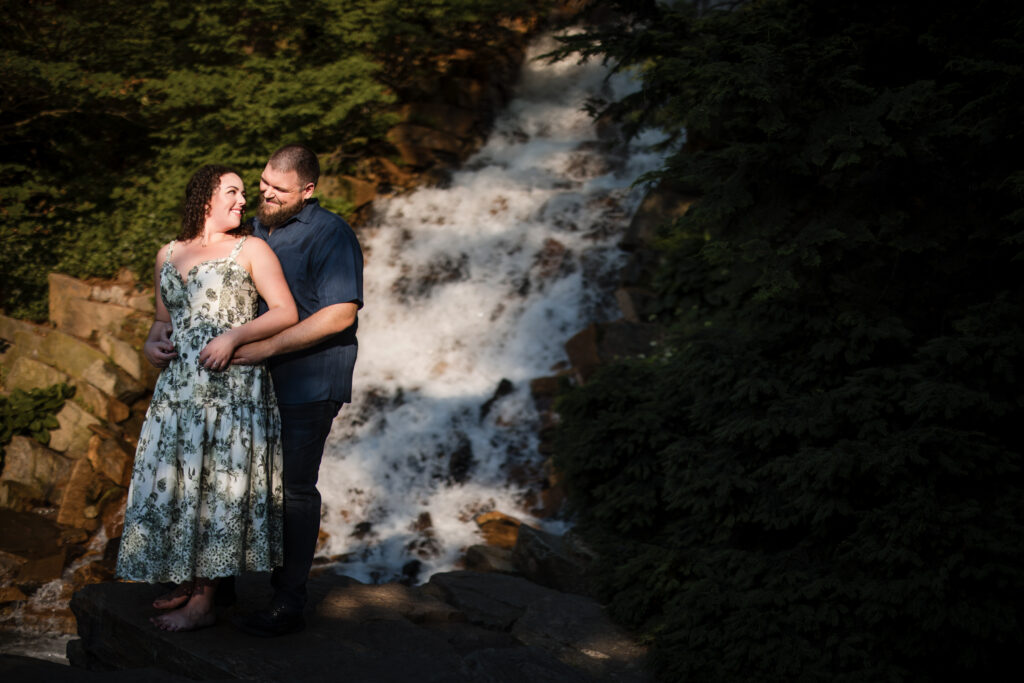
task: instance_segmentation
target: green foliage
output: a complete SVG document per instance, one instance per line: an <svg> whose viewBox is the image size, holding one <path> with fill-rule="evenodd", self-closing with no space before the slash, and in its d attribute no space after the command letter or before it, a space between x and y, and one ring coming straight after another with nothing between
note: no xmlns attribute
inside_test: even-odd
<svg viewBox="0 0 1024 683"><path fill-rule="evenodd" d="M1024 503L1019 425L1024 344L1020 106L1013 94L1024 90L1024 27L1013 2L983 2L928 12L913 3L773 0L696 13L686 3L641 5L628 23L571 38L567 46L641 71L644 88L607 111L634 126L661 125L687 141L657 176L703 196L693 209L662 232L660 269L653 280L672 339L662 357L608 366L594 381L562 398L557 463L564 471L583 526L608 556L601 579L614 614L652 639L660 672L669 681L918 681L996 678L1024 643Z"/></svg>
<svg viewBox="0 0 1024 683"><path fill-rule="evenodd" d="M46 446L49 442L51 430L58 428L56 415L62 408L65 401L74 396L75 388L64 383L59 383L46 388L32 389L28 391L14 389L9 396L0 395L0 448L5 448L13 436L18 435L30 436Z"/></svg>
<svg viewBox="0 0 1024 683"><path fill-rule="evenodd" d="M158 1L143 4L115 0L41 1L0 0L5 39L0 55L5 81L0 93L0 270L0 307L10 316L44 319L47 272L56 270L77 276L111 276L123 265L147 274L158 247L177 233L180 198L190 173L205 163L225 163L240 168L247 183L255 183L268 154L283 143L301 141L327 154L325 172L349 172L360 157L388 150L384 132L396 121L396 103L435 81L443 57L458 48L487 48L508 31L502 22L526 15L543 4L538 0L435 0L411 3L394 0L213 0L202 3Z"/></svg>

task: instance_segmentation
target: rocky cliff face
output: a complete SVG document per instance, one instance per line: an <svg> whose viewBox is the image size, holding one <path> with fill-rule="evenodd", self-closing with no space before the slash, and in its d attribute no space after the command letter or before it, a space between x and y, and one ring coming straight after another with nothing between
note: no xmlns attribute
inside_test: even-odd
<svg viewBox="0 0 1024 683"><path fill-rule="evenodd" d="M56 417L59 424L46 446L25 436L15 436L5 448L0 484L0 622L27 630L74 632L74 621L66 605L74 588L111 577L123 520L123 507L137 436L156 374L139 352L153 313L152 292L141 287L128 275L114 282L88 283L58 274L49 275L50 325L35 325L0 316L0 387L5 392L43 388L63 381L76 389Z"/></svg>

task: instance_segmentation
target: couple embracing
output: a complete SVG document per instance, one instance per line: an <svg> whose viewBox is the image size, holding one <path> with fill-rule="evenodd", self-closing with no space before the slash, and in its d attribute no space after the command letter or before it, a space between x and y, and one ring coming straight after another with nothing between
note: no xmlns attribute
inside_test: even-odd
<svg viewBox="0 0 1024 683"><path fill-rule="evenodd" d="M302 630L307 580L319 531L321 498L316 486L324 445L342 403L349 401L356 353L357 310L362 307L362 254L354 233L345 221L311 198L320 174L317 156L303 145L285 145L271 156L261 176L257 217L248 225L241 224L246 197L240 175L225 166L204 166L188 182L179 237L160 249L155 265L156 316L143 352L161 370L138 442L116 574L129 580L174 583L174 588L154 601L155 608L167 611L151 620L160 629L175 631L201 628L215 623L214 605L234 602L234 576L245 571L272 571L273 600L266 609L237 614L232 621L244 631L265 637Z"/></svg>

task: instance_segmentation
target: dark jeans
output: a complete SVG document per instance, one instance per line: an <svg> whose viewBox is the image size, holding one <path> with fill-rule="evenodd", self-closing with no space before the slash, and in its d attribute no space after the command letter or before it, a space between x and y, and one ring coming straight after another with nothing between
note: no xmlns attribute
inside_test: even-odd
<svg viewBox="0 0 1024 683"><path fill-rule="evenodd" d="M335 401L321 401L309 403L279 406L282 426L284 500L284 564L273 571L272 582L275 592L274 605L301 612L306 602L306 585L319 533L321 506L321 496L316 487L324 445L341 404Z"/></svg>

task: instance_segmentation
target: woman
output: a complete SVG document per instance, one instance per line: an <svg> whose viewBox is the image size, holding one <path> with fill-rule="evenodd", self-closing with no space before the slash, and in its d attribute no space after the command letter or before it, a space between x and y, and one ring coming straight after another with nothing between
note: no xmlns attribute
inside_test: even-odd
<svg viewBox="0 0 1024 683"><path fill-rule="evenodd" d="M176 355L159 376L139 439L130 488L117 567L117 576L136 581L177 583L179 587L154 602L154 607L174 610L151 620L158 628L171 631L195 629L214 624L214 596L218 579L245 571L266 571L281 563L282 505L280 422L269 375L263 366L231 365L232 353L241 344L268 337L297 322L297 312L277 258L264 241L247 237L240 225L246 197L240 175L225 166L204 166L188 182L180 235L158 251L155 269L156 313L153 331L169 324ZM257 295L265 300L269 310L257 317Z"/></svg>

